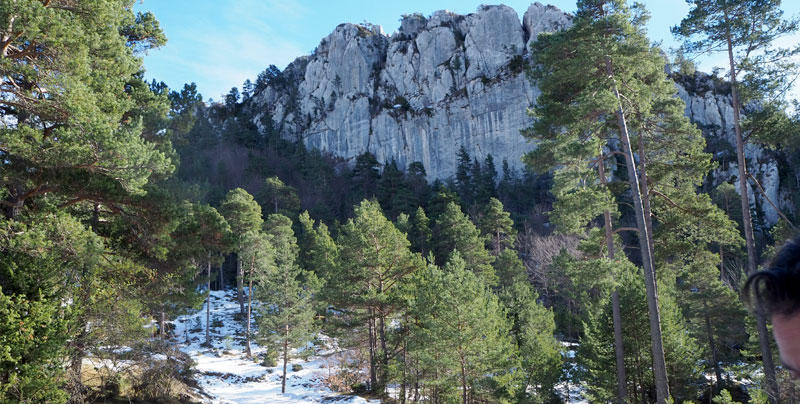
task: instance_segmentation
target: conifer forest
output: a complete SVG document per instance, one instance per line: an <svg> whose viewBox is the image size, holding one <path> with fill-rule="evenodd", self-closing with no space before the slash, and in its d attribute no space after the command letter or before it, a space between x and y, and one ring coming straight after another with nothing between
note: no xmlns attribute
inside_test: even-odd
<svg viewBox="0 0 800 404"><path fill-rule="evenodd" d="M404 15L400 32L387 36L370 24L341 26L312 53L281 70L273 64L217 101L203 96L190 76L179 89L145 77L144 54L170 46L156 14L135 10L134 0L0 0L0 403L465 403L650 403L800 403L800 385L782 365L768 319L748 306L740 291L748 275L761 270L800 227L800 105L792 96L800 70L798 45L784 39L798 32L800 20L782 11L780 0L686 0L690 12L669 24L680 49L663 49L645 29L651 16L644 5L623 0L581 0L568 12L536 4L560 22L534 35L516 21L524 46L511 48L496 76L469 77L484 62L469 48L480 41L477 17L442 13ZM318 140L313 129L364 97L365 122L430 122L474 93L514 82L536 94L524 107L524 124L501 141L528 147L513 158L481 151L480 140L453 137L451 150L433 150L430 163L408 159L400 139L394 155L346 137L347 154ZM430 65L438 77L453 77L440 101L419 104L410 92L382 81L402 57L424 66L423 38L436 30L451 33L456 56ZM365 49L375 42L382 62L362 75L374 87L368 95L344 92L358 71L338 72L308 116L303 94L322 64L315 62L336 53L338 33ZM694 58L714 52L726 63L714 72L700 72ZM729 113L716 126L697 110L723 104ZM422 135L423 128L404 126L393 140ZM370 123L369 142L389 141ZM499 6L480 6L480 19L503 10ZM451 119L443 134L463 124Z"/></svg>

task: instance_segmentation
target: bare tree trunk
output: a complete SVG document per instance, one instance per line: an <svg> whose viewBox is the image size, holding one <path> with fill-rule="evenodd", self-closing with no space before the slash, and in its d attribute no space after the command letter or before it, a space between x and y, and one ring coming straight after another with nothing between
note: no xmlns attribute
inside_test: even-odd
<svg viewBox="0 0 800 404"><path fill-rule="evenodd" d="M706 330L708 337L709 346L711 353L711 359L714 368L716 380L716 384L718 389L722 389L722 380L721 371L718 358L718 354L714 337L713 330L710 319L706 302L704 302L704 317Z"/></svg>
<svg viewBox="0 0 800 404"><path fill-rule="evenodd" d="M164 340L166 335L165 329L166 325L166 315L162 308L160 312L159 330L160 338L160 339Z"/></svg>
<svg viewBox="0 0 800 404"><path fill-rule="evenodd" d="M737 160L743 227L745 237L748 260L747 275L757 272L757 260L754 241L754 236L747 184L747 170L744 149L744 141L740 124L740 103L738 97L736 71L733 56L733 48L730 31L726 36L731 82L731 92L733 108ZM770 404L780 404L780 399L775 370L765 317L756 311L757 329L758 335L769 399Z"/></svg>
<svg viewBox="0 0 800 404"><path fill-rule="evenodd" d="M466 367L464 358L462 352L460 356L461 372L462 395L463 399L462 404L467 404L468 402L467 384L466 379Z"/></svg>
<svg viewBox="0 0 800 404"><path fill-rule="evenodd" d="M288 322L285 326L285 333L283 347L283 373L281 391L282 394L285 393L286 377L287 370L288 354L289 332L289 327Z"/></svg>
<svg viewBox="0 0 800 404"><path fill-rule="evenodd" d="M407 388L407 358L406 354L407 346L405 337L403 341L402 352L402 362L403 360L402 378L400 390L401 398L401 404L406 404Z"/></svg>
<svg viewBox="0 0 800 404"><path fill-rule="evenodd" d="M207 264L207 292L206 303L207 307L206 320L206 345L211 346L210 337L210 304L211 306L210 297L211 275L211 269L210 252L209 254Z"/></svg>
<svg viewBox="0 0 800 404"><path fill-rule="evenodd" d="M246 353L248 358L252 358L251 343L251 312L252 304L253 284L254 256L250 266L248 281L247 305L246 332Z"/></svg>
<svg viewBox="0 0 800 404"><path fill-rule="evenodd" d="M369 307L369 317L368 321L369 333L369 338L370 372L370 391L374 391L377 384L377 376L375 367L376 361L376 353L375 332L374 309Z"/></svg>
<svg viewBox="0 0 800 404"><path fill-rule="evenodd" d="M612 311L614 334L614 341L617 383L617 394L619 404L625 404L627 399L626 371L624 361L624 351L621 318L621 310L618 289L617 287L612 294ZM604 213L604 222L605 238L608 252L607 255L610 260L614 260L615 256L615 248L613 236L612 224L610 212L607 209ZM606 185L607 181L605 173L604 159L601 151L598 167L598 172L601 184Z"/></svg>
<svg viewBox="0 0 800 404"><path fill-rule="evenodd" d="M237 297L240 307L240 313L243 314L245 313L244 301L243 288L243 280L244 276L242 263L238 253L236 256L237 266Z"/></svg>
<svg viewBox="0 0 800 404"><path fill-rule="evenodd" d="M637 169L632 151L630 138L623 110L621 96L614 82L614 91L618 104L617 117L631 189L637 226L639 230L639 243L645 280L651 336L653 363L653 371L655 380L657 400L658 404L666 404L669 399L669 389L663 345L655 275L650 239L651 235L648 230L638 178ZM613 81L613 71L611 65L611 61L607 59L606 63L608 72Z"/></svg>

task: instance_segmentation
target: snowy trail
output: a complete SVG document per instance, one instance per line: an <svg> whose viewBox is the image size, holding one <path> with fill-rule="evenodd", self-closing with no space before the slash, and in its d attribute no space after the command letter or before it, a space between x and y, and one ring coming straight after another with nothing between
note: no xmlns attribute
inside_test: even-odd
<svg viewBox="0 0 800 404"><path fill-rule="evenodd" d="M316 355L325 352L317 352L306 361L299 359L292 360L287 368L286 394L281 394L281 378L282 366L268 368L246 358L243 325L233 317L240 310L233 290L211 292L211 348L201 346L205 341L206 306L198 313L179 317L175 322L175 337L181 344L181 350L189 354L196 363L197 379L202 389L211 397L208 402L214 404L237 404L288 403L299 404L329 402L356 404L370 404L379 402L355 396L340 395L327 389L321 382L322 376L329 370L325 368L324 359ZM261 346L251 343L254 358L265 351ZM303 366L301 370L291 372L292 364Z"/></svg>

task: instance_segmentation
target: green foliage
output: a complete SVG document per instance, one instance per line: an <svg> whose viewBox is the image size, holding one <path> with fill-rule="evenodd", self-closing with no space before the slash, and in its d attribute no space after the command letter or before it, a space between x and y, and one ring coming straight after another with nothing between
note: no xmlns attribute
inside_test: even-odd
<svg viewBox="0 0 800 404"><path fill-rule="evenodd" d="M742 403L736 402L734 402L732 397L729 391L723 389L718 396L714 397L712 401L713 401L714 404L740 404Z"/></svg>
<svg viewBox="0 0 800 404"><path fill-rule="evenodd" d="M220 213L223 215L230 226L234 238L237 239L247 232L259 229L263 223L261 208L250 194L242 188L237 188L228 192L225 198L220 205Z"/></svg>
<svg viewBox="0 0 800 404"><path fill-rule="evenodd" d="M652 374L649 329L647 322L641 320L647 317L644 285L641 275L636 274L634 268L628 266L624 272L620 274L620 286L619 290L622 312L623 341L628 392L631 397L638 397L645 401L655 401L655 387ZM616 394L615 369L611 305L610 297L602 302L602 309L596 314L591 314L585 328L586 336L582 341L577 358L582 367L579 378L589 389L589 399L593 402L604 402L613 401ZM698 381L700 375L696 366L699 356L697 343L689 336L678 307L664 290L669 288L664 284L660 284L660 304L663 338L672 397L678 402L689 399L694 399L699 390Z"/></svg>
<svg viewBox="0 0 800 404"><path fill-rule="evenodd" d="M531 287L521 262L512 249L505 249L495 263L500 280L500 288L497 292L500 301L504 306L511 325L511 333L519 351L521 368L524 375L523 387L517 391L517 399L522 402L542 403L550 401L554 396L554 386L559 380L562 364L559 343L554 337L555 325L553 313L537 301L538 295ZM508 262L500 267L499 262Z"/></svg>
<svg viewBox="0 0 800 404"><path fill-rule="evenodd" d="M468 269L473 271L488 285L496 284L497 278L491 265L494 259L485 248L485 240L479 233L477 228L467 217L456 203L450 202L436 219L433 236L434 244L433 250L437 263L447 263L455 253L459 254L466 263Z"/></svg>
<svg viewBox="0 0 800 404"><path fill-rule="evenodd" d="M762 98L773 99L780 98L792 84L798 68L794 56L800 51L800 47L786 48L777 47L778 39L795 33L798 29L798 18L784 19L779 1L740 0L721 2L706 0L687 0L690 6L689 14L672 31L674 35L684 40L683 46L686 52L692 54L699 54L711 52L728 51L728 40L733 52L735 74L740 82L739 93L742 105Z"/></svg>
<svg viewBox="0 0 800 404"><path fill-rule="evenodd" d="M408 237L412 251L420 253L422 256L426 256L430 250L432 235L430 227L430 223L425 211L422 207L418 207L416 211L410 220L410 227L408 233Z"/></svg>
<svg viewBox="0 0 800 404"><path fill-rule="evenodd" d="M315 226L313 221L307 211L299 215L300 226L299 241L300 253L299 260L301 267L313 271L320 280L327 283L331 276L335 275L336 271L335 267L338 262L339 250L326 225L321 220Z"/></svg>
<svg viewBox="0 0 800 404"><path fill-rule="evenodd" d="M377 198L389 218L393 220L397 218L401 213L411 213L415 207L419 205L415 195L409 187L404 174L398 167L394 159L385 164L382 174L377 186Z"/></svg>
<svg viewBox="0 0 800 404"><path fill-rule="evenodd" d="M175 167L155 143L142 137L143 123L138 97L128 92L139 88L141 61L133 52L162 44L165 39L151 15L134 15L127 0L77 4L73 7L57 7L54 3L31 1L4 2L0 9L4 37L12 38L4 49L0 67L6 77L14 77L16 84L2 87L3 100L18 100L5 106L3 112L9 125L0 130L0 141L4 163L0 168L0 176L8 192L5 199L7 217L15 216L25 201L51 192L65 198L104 202L121 199L126 194L141 194L150 176L170 173ZM164 98L155 97L154 102L166 102Z"/></svg>
<svg viewBox="0 0 800 404"><path fill-rule="evenodd" d="M510 327L501 304L456 252L449 263L442 270L432 264L418 276L413 311L416 320L409 345L410 355L419 359L423 374L427 375L427 379L419 381L424 387L434 387L439 400L448 402L463 401L458 398L463 396L470 401L495 401L510 400L519 388L518 375L511 371L518 363L516 349L510 337Z"/></svg>
<svg viewBox="0 0 800 404"><path fill-rule="evenodd" d="M300 201L294 188L285 184L277 177L271 177L266 179L265 184L259 194L259 200L264 208L264 213L270 212L271 213L281 214L288 217L293 217L300 211Z"/></svg>
<svg viewBox="0 0 800 404"><path fill-rule="evenodd" d="M7 403L24 403L35 402L64 403L67 399L66 393L60 389L64 373L61 363L65 350L69 310L56 302L45 300L41 295L31 300L23 294L6 295L0 288L0 401Z"/></svg>
<svg viewBox="0 0 800 404"><path fill-rule="evenodd" d="M377 338L370 338L370 358L371 388L381 390L387 383L390 352L386 342L391 336L387 334L387 322L405 308L404 290L411 277L422 266L421 257L411 252L407 238L384 216L378 202L365 200L355 208L355 218L349 220L343 227L337 242L339 253L339 261L336 274L329 278L330 301L338 309L343 309L365 316L371 330L376 328ZM358 332L366 332L362 327Z"/></svg>
<svg viewBox="0 0 800 404"><path fill-rule="evenodd" d="M318 291L319 285L313 273L303 270L296 264L297 254L297 243L292 230L290 219L280 214L272 214L266 219L265 228L275 252L275 270L257 275L255 297L260 301L258 321L259 329L259 339L275 350L279 350L285 366L290 354L289 349L305 346L315 333L313 297ZM286 378L284 373L284 384Z"/></svg>
<svg viewBox="0 0 800 404"><path fill-rule="evenodd" d="M513 248L516 238L516 231L514 228L514 223L509 213L504 210L503 205L497 198L491 197L484 209L483 215L480 222L481 235L487 238L487 247L492 255L496 257L504 250L508 248Z"/></svg>

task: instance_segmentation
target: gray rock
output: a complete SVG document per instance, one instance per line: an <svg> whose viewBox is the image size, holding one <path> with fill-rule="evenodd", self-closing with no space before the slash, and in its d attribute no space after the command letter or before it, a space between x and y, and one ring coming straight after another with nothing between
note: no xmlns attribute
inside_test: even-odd
<svg viewBox="0 0 800 404"><path fill-rule="evenodd" d="M526 49L530 49L530 45L537 40L539 34L543 32L552 32L565 29L570 27L572 23L572 16L551 5L543 5L539 2L535 2L529 6L523 17L523 28L527 36Z"/></svg>
<svg viewBox="0 0 800 404"><path fill-rule="evenodd" d="M532 123L525 111L535 102L538 91L525 74L509 65L526 59L529 46L543 32L565 29L571 25L572 17L555 7L534 3L526 11L521 22L516 11L506 6L483 6L475 13L464 16L441 10L427 18L419 14L404 15L398 32L388 38L379 26L342 24L322 41L313 55L299 58L284 71L285 84L268 86L253 97L251 107L258 111L256 123L268 112L283 137L291 140L302 138L307 145L353 161L360 153L373 152L380 163L395 159L402 168L415 161L423 162L429 180L450 178L455 174L456 154L462 145L470 155L481 160L491 153L498 167L505 159L513 169L522 169L521 157L533 148L518 132ZM676 85L678 96L686 102L686 114L703 129L709 141L726 154L735 144L731 98L707 75L699 74ZM749 169L765 189L765 195L756 189L751 194L751 205L762 213L763 224L769 226L776 222L778 215L766 198L781 206L788 204L788 196L781 194L777 162L773 155L752 144L746 148ZM724 181L733 182L737 175L735 156L728 156L712 175L713 187Z"/></svg>

